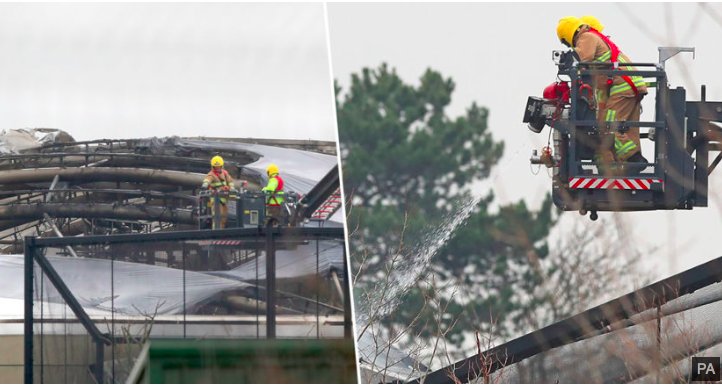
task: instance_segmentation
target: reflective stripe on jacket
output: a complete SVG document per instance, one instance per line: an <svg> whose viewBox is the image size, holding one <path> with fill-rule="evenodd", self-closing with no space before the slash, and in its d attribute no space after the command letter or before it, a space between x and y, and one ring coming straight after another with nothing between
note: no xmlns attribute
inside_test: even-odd
<svg viewBox="0 0 722 385"><path fill-rule="evenodd" d="M616 78L613 85L608 92L610 96L630 90L633 88L625 81L618 84ZM637 89L644 88L648 85L646 83L643 78L644 77L639 76L629 76ZM611 58L611 50L606 52L600 56L594 59L594 61L599 62L608 62ZM620 52L620 56L618 57L619 63L626 63L629 61ZM637 68L630 66L620 66L620 69L631 71L633 71Z"/></svg>

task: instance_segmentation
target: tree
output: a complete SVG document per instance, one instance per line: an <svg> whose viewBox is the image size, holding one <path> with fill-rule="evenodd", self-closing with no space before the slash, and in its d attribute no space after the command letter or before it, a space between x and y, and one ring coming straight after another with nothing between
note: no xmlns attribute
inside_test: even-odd
<svg viewBox="0 0 722 385"><path fill-rule="evenodd" d="M468 194L468 187L473 180L485 178L502 154L503 145L493 141L487 130L487 110L473 104L464 116L452 121L445 114L444 109L450 102L454 84L451 79L445 79L437 72L428 69L421 79L421 84L416 88L403 83L396 73L384 64L377 70L363 69L361 76L352 74L352 83L344 101L338 103L341 151L344 158L344 187L353 197L354 212L352 221L358 224L363 217L363 233L367 247L373 247L381 255L389 254L388 245L397 243L398 239L388 239L388 229L400 229L405 213L409 213L408 236L414 236L449 210L454 199Z"/></svg>
<svg viewBox="0 0 722 385"><path fill-rule="evenodd" d="M471 201L474 206L466 226L460 228L430 262L428 272L438 274L438 285L430 286L421 278L409 289L393 293L402 297L393 316L380 319L388 328L415 329L408 336L430 339L443 328L446 340L459 345L467 332L477 330L492 317L503 323L505 316L526 305L513 290L518 289L531 290L541 280L537 262L548 254L546 237L553 222L550 198L545 201L540 211L533 211L521 202L492 211L493 193L480 198L472 192L472 183L486 179L503 154L503 143L494 140L487 126L488 110L473 103L462 117L451 118L445 113L455 86L454 81L429 68L421 77L417 87L404 83L394 70L383 64L375 69L364 68L361 73L352 75L350 87L343 97L337 86L337 110L345 192L349 203L348 225L352 232L350 243L352 267L356 280L354 288L359 302L389 291L389 264L414 263L415 257L435 234L432 229L438 228ZM452 296L456 287L464 290ZM363 303L357 309L366 310Z"/></svg>

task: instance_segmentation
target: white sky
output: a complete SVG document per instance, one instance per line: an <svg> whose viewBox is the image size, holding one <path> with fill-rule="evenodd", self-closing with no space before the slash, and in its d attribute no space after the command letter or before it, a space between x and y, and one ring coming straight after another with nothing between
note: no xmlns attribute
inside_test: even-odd
<svg viewBox="0 0 722 385"><path fill-rule="evenodd" d="M280 138L337 140L323 4L248 4L226 3L24 4L0 3L0 128L48 127L64 129L77 139L120 138L176 135L194 136Z"/></svg>
<svg viewBox="0 0 722 385"><path fill-rule="evenodd" d="M383 61L393 66L404 80L416 84L425 69L430 67L453 79L457 85L449 111L451 116L458 116L474 101L490 109L489 125L495 138L505 140L506 153L491 177L498 202L505 203L523 199L536 208L541 202L541 197L551 189L551 181L543 169L536 177L531 172L528 160L532 149L539 149L546 143L549 127L539 135L531 133L521 121L527 97L531 95L540 96L543 88L555 80L556 69L551 60L551 50L562 49L555 32L557 22L562 16L593 14L607 27L604 31L636 62L657 62L657 46L693 46L697 48L696 59L684 53L666 63L671 86L686 86L689 100L699 100L699 85L707 83L707 99L722 101L722 84L719 65L722 59L719 41L722 36L722 4L707 5L672 3L634 3L629 5L610 3L570 3L402 4L332 4L328 6L331 49L334 76L344 88L348 86L351 74L365 66L376 67ZM710 177L710 207L684 211L666 211L615 214L631 226L634 241L641 243L643 248L658 247L657 251L642 261L653 279L659 279L722 255L722 168ZM561 236L570 226L594 224L587 221L566 221L560 232ZM654 108L653 95L642 102L646 112L651 113ZM612 218L611 213L600 213L600 218ZM644 140L641 147L651 147L651 142Z"/></svg>

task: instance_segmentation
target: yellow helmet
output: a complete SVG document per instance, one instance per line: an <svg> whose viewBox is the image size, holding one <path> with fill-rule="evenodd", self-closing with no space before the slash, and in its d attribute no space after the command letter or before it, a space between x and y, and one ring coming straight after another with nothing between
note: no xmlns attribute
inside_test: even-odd
<svg viewBox="0 0 722 385"><path fill-rule="evenodd" d="M217 155L211 159L211 166L216 167L223 167L224 165L224 161L222 157Z"/></svg>
<svg viewBox="0 0 722 385"><path fill-rule="evenodd" d="M604 29L604 25L594 16L590 15L580 16L581 23L589 25L592 28L600 32Z"/></svg>
<svg viewBox="0 0 722 385"><path fill-rule="evenodd" d="M273 164L269 164L266 170L267 171L267 175L269 176L280 173L279 172L279 169L277 165Z"/></svg>
<svg viewBox="0 0 722 385"><path fill-rule="evenodd" d="M578 29L584 24L579 18L572 16L568 16L559 20L557 27L557 35L561 42L566 45L573 47L574 42L573 41L574 36Z"/></svg>

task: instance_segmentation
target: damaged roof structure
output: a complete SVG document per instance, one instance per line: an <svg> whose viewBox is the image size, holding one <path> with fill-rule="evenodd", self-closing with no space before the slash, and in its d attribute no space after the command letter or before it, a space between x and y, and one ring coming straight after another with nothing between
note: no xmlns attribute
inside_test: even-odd
<svg viewBox="0 0 722 385"><path fill-rule="evenodd" d="M285 191L305 195L314 192L337 168L336 143L315 141L197 138L103 139L77 142L66 132L53 129L24 129L0 131L0 255L0 336L22 335L24 297L23 282L27 280L23 251L25 237L93 237L124 234L141 235L196 230L200 228L199 190L214 155L221 155L231 176L248 191L258 191L266 182L266 166L271 163L278 165L285 182ZM153 318L153 336L262 338L268 291L273 290L279 337L341 338L346 334L343 281L345 284L344 241L336 236L276 241L274 256L276 287L267 288L265 241L212 238L207 240L83 244L73 247L44 247L41 252L89 318L102 332L117 336L127 324L137 334ZM73 354L57 340L87 334L71 311L72 307L47 270L36 263L33 281L35 334L45 341L36 354L52 357ZM342 228L343 214L338 191L334 191L300 226ZM87 369L66 367L64 377L45 377L68 382L93 382ZM121 382L131 363L122 365L123 371L94 369L95 376L110 376L102 381ZM113 344L108 354L117 354Z"/></svg>
<svg viewBox="0 0 722 385"><path fill-rule="evenodd" d="M270 146L270 139L261 144L201 138L185 139L179 137L75 142L70 135L60 130L34 129L30 130L6 130L0 133L0 242L3 252L19 252L22 236L30 234L48 235L52 233L46 217L54 218L55 224L67 236L85 233L108 234L133 231L142 228L146 231L196 228L198 218L193 209L202 179L209 168L209 159L216 154L226 158L226 168L235 179L247 180L249 189L259 189L265 175L265 166L272 162L279 164L286 181L286 190L306 194L336 163L336 157L314 152ZM298 147L330 149L328 142L284 141L285 146L294 143Z"/></svg>

